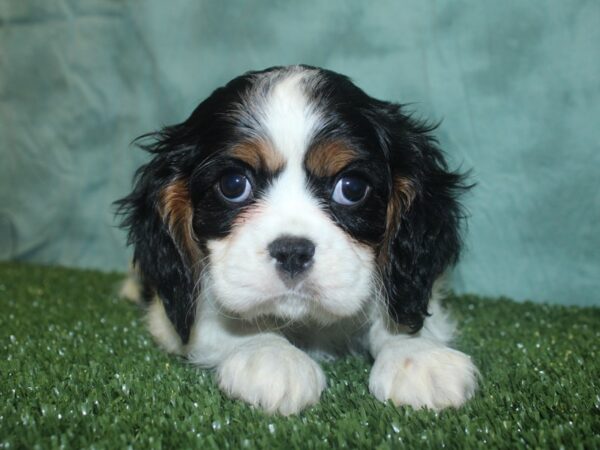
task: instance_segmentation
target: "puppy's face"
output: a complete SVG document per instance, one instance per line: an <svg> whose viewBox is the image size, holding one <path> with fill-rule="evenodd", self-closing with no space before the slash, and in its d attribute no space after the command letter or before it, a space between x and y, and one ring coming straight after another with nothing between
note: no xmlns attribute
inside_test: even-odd
<svg viewBox="0 0 600 450"><path fill-rule="evenodd" d="M376 251L384 231L387 200L388 170L382 153L377 148L367 149L360 144L360 136L340 132L343 125L338 123L331 131L332 111L327 99L318 97L319 72L306 70L284 74L279 73L257 76L231 113L234 118L251 117L252 125L193 172L189 187L194 207L193 234L202 240L207 260L204 283L220 306L231 313L246 317L273 315L288 319L310 318L325 323L357 313L369 298L375 295Z"/></svg>
<svg viewBox="0 0 600 450"><path fill-rule="evenodd" d="M433 280L458 253L457 210L453 190L459 187L460 177L446 171L443 159L421 126L400 113L400 106L372 99L341 75L303 65L246 74L214 92L185 122L157 133L155 143L145 147L156 155L152 161L140 170L135 191L121 203L128 213L126 222L143 278L162 296L166 311L185 341L191 324L189 316L200 290L205 290L224 312L245 318L269 315L292 320L312 319L324 324L359 313L369 303L385 297L393 317L417 329L421 325Z"/></svg>

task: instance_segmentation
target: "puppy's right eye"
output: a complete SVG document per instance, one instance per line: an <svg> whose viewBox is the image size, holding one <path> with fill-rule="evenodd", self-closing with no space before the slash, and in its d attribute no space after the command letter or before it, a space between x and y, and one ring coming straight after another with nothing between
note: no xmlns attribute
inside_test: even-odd
<svg viewBox="0 0 600 450"><path fill-rule="evenodd" d="M218 185L219 191L221 194L227 201L235 203L241 203L249 199L252 193L252 187L250 182L244 174L234 172L224 174L220 179Z"/></svg>

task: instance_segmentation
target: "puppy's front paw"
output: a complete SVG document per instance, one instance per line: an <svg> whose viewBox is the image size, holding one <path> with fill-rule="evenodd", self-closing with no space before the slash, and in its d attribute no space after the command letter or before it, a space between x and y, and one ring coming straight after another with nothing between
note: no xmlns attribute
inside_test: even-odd
<svg viewBox="0 0 600 450"><path fill-rule="evenodd" d="M445 347L428 343L404 341L393 344L381 351L377 358L371 371L369 385L371 393L381 401L391 400L396 406L403 405L409 405L416 409L425 407L435 410L440 410L447 407L459 407L474 394L477 384L478 371L468 356L458 351Z"/></svg>
<svg viewBox="0 0 600 450"><path fill-rule="evenodd" d="M253 405L258 406L271 413L277 412L283 415L288 415L297 413L308 406L317 403L322 392L326 385L325 375L319 365L303 352L286 343L262 343L243 347L238 349L222 362L217 369L218 382L222 390L232 397L241 399Z"/></svg>

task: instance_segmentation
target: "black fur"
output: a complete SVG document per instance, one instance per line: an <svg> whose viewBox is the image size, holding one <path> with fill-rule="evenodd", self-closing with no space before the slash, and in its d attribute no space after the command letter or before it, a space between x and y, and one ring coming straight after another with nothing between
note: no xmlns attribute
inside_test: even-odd
<svg viewBox="0 0 600 450"><path fill-rule="evenodd" d="M331 191L339 175L320 179L308 173L309 186L336 223L355 239L371 246L376 253L385 252L384 264L380 267L391 315L398 323L408 325L414 332L420 329L427 314L427 306L434 280L458 258L461 244L459 230L461 210L457 199L465 188L462 175L449 171L442 154L431 134L432 128L410 118L399 105L373 99L358 88L345 76L319 68L319 81L307 87L312 101L326 111L328 122L317 134L312 145L330 139L344 140L357 151L359 158L343 171L366 178L372 189L367 199L355 207L343 207L331 201ZM228 156L226 150L249 135L261 134L260 124L252 119L252 110L242 118L230 115L259 74L286 70L275 67L262 72L250 72L219 88L200 105L185 122L145 137L153 138L153 143L141 147L153 154L153 159L137 172L133 193L118 202L119 210L125 217L123 224L129 231L129 243L134 246L134 258L144 282L151 286L163 300L167 314L185 343L188 339L194 319L195 301L199 288L195 263L171 235L158 211L160 191L176 179L187 180L193 208L193 228L199 249L204 249L207 240L228 235L235 217L258 198L277 174L259 172ZM222 173L233 168L246 174L255 188L255 195L246 205L230 205L221 198L214 188ZM387 206L393 191L393 179L398 176L410 181L415 197L394 221L393 239L385 241Z"/></svg>
<svg viewBox="0 0 600 450"><path fill-rule="evenodd" d="M457 262L461 247L460 224L463 214L458 199L462 193L471 187L465 184L465 175L449 170L435 139L430 134L432 128L401 114L399 106L390 104L387 108L390 124L390 165L393 173L410 180L414 191L414 199L398 218L397 227L390 245L386 250L388 263L382 268L382 273L391 315L398 323L405 324L414 332L420 330L427 315L427 308L434 281L450 266Z"/></svg>
<svg viewBox="0 0 600 450"><path fill-rule="evenodd" d="M190 265L185 252L178 246L159 213L159 193L171 182L179 176L181 159L169 145L169 134L176 130L164 131L161 140L146 150L157 154L149 163L139 169L136 174L134 190L130 195L117 202L119 213L125 215L122 225L129 230L128 244L134 246L134 262L139 272L145 293L144 300L150 301L153 293L159 294L169 318L179 333L183 341L187 342L194 318L194 282Z"/></svg>

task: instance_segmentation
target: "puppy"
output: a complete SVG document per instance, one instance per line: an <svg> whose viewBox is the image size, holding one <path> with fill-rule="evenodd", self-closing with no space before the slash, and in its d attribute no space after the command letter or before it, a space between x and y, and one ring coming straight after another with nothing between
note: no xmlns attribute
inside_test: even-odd
<svg viewBox="0 0 600 450"><path fill-rule="evenodd" d="M438 304L434 284L459 255L461 210L457 198L465 188L462 175L449 171L429 127L409 117L400 105L374 99L355 86L347 77L327 70L301 65L246 73L213 92L184 122L145 136L141 145L153 158L137 171L133 192L118 202L132 245L150 332L166 351L183 356L201 366L214 369L219 386L226 393L270 412L291 415L317 402L327 383L318 359L350 352L368 351L374 359L369 381L370 392L379 400L437 410L462 405L476 390L477 370L468 356L447 346L455 327Z"/></svg>

